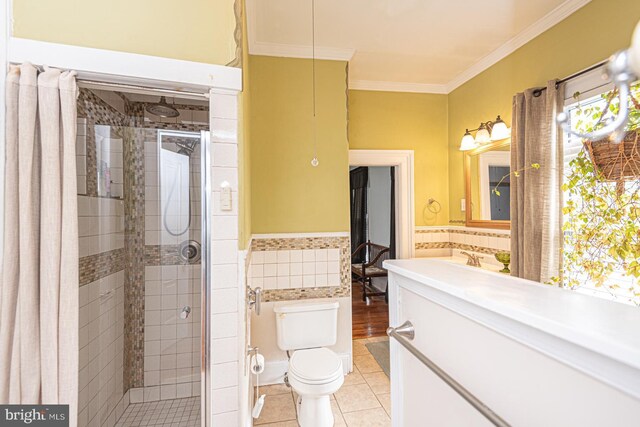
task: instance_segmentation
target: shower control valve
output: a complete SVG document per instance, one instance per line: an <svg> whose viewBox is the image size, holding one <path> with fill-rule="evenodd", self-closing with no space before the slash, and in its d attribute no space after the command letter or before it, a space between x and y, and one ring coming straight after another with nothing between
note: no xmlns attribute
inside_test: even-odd
<svg viewBox="0 0 640 427"><path fill-rule="evenodd" d="M189 316L191 312L191 308L190 306L187 306L183 307L180 314L180 318L183 319L187 319Z"/></svg>

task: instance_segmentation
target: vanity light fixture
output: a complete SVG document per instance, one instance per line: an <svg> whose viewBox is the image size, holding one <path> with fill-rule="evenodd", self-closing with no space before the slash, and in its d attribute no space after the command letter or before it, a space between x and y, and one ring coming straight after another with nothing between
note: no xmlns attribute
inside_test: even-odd
<svg viewBox="0 0 640 427"><path fill-rule="evenodd" d="M462 151L467 151L491 142L509 138L511 133L505 122L498 115L495 121L481 122L478 128L470 130L467 128L463 136L459 150ZM475 138L470 132L476 132Z"/></svg>

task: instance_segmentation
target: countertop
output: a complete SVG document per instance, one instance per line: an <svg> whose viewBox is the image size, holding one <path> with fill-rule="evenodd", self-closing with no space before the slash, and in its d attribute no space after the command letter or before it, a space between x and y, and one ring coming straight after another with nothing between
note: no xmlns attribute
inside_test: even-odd
<svg viewBox="0 0 640 427"><path fill-rule="evenodd" d="M610 301L551 286L445 260L419 258L415 259L385 261L385 266L392 275L403 276L431 289L498 315L503 321L497 323L497 330L503 322L506 332L515 322L544 333L550 343L558 343L558 338L600 356L590 360L584 360L584 364L592 364L595 370L603 372L606 376L608 367L604 367L602 355L617 364L615 368L627 384L627 389L632 388L635 396L640 398L640 308ZM593 354L578 352L580 357L570 354L566 358L576 357L579 365L584 358ZM473 317L472 310L468 309L467 317ZM526 341L529 336L525 333L522 341ZM530 333L532 343L534 333Z"/></svg>

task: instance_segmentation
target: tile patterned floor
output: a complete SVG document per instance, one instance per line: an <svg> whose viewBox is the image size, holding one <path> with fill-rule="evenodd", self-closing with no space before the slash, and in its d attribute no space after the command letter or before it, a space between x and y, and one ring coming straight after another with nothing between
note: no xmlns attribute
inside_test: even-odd
<svg viewBox="0 0 640 427"><path fill-rule="evenodd" d="M345 382L338 392L331 397L331 404L335 420L335 426L360 427L360 426L375 427L391 426L390 381L364 345L368 342L388 340L387 336L374 338L353 340L354 364L354 371L345 377ZM267 394L265 405L259 419L254 420L254 425L262 427L297 427L295 403L295 396L291 389L282 384L260 387L260 394Z"/></svg>
<svg viewBox="0 0 640 427"><path fill-rule="evenodd" d="M201 423L200 418L200 397L187 398L130 404L122 416L116 424L116 427L160 426L183 427L199 427Z"/></svg>

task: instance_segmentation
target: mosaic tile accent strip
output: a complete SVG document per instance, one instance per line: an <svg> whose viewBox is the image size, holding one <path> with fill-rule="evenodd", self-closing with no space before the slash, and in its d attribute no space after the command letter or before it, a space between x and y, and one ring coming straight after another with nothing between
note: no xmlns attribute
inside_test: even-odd
<svg viewBox="0 0 640 427"><path fill-rule="evenodd" d="M464 250L488 254L493 255L503 250L493 248L489 248L478 246L466 244L451 242L425 242L423 243L415 243L415 250L432 249L455 249Z"/></svg>
<svg viewBox="0 0 640 427"><path fill-rule="evenodd" d="M348 241L349 237L301 237L297 238L277 238L253 239L251 243L251 251L257 251L282 250L326 249L342 247L345 240Z"/></svg>
<svg viewBox="0 0 640 427"><path fill-rule="evenodd" d="M193 263L184 260L179 253L180 245L145 245L145 265L148 266L182 265L200 265L200 261Z"/></svg>
<svg viewBox="0 0 640 427"><path fill-rule="evenodd" d="M298 300L316 298L324 298L345 297L351 295L351 269L350 262L351 258L349 237L306 237L302 238L279 238L257 239L252 240L250 249L252 253L263 251L284 250L327 249L340 248L340 286L305 288L281 289L271 289L263 291L263 301L268 302L275 301Z"/></svg>
<svg viewBox="0 0 640 427"><path fill-rule="evenodd" d="M448 233L457 234L461 234L477 236L481 236L501 238L509 239L511 234L507 233L486 232L466 230L454 229L450 229Z"/></svg>
<svg viewBox="0 0 640 427"><path fill-rule="evenodd" d="M142 387L144 379L144 307L145 261L144 246L145 224L144 209L145 205L144 144L144 133L139 129L125 128L123 137L124 164L125 212L125 245L126 257L125 280L125 298L127 310L125 310L124 363L124 386L125 390L136 387Z"/></svg>
<svg viewBox="0 0 640 427"><path fill-rule="evenodd" d="M510 239L510 233L503 233L487 232L471 230L460 229L452 228L443 228L441 229L434 229L420 230L416 230L416 233L420 234L441 233L445 233L460 234L478 236L493 237Z"/></svg>
<svg viewBox="0 0 640 427"><path fill-rule="evenodd" d="M124 269L125 267L125 250L122 248L114 250L84 257L79 259L79 285L83 286L108 276Z"/></svg>

